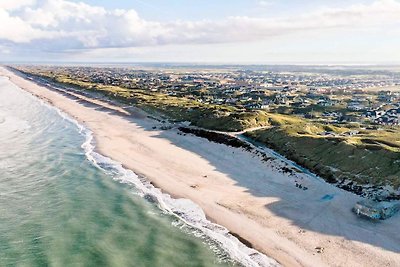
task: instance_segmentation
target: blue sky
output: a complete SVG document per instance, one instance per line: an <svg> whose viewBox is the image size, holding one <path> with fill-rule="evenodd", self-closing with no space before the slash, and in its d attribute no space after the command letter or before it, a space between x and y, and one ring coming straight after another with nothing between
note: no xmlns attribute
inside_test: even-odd
<svg viewBox="0 0 400 267"><path fill-rule="evenodd" d="M400 46L400 0L312 0L306 1L292 0L103 0L0 0L0 58L4 61L82 61L181 62L286 64L291 63L364 63L400 63L400 55L397 51Z"/></svg>
<svg viewBox="0 0 400 267"><path fill-rule="evenodd" d="M263 1L255 0L166 0L122 0L118 1L100 0L87 0L83 2L93 5L99 5L111 9L115 8L130 9L135 9L143 17L147 19L158 20L168 20L181 19L185 20L214 19L220 19L221 17L238 16L249 16L266 17L282 15L293 15L300 13L304 13L308 11L326 7L345 7L354 4L371 3L374 1L346 0L267 0Z"/></svg>

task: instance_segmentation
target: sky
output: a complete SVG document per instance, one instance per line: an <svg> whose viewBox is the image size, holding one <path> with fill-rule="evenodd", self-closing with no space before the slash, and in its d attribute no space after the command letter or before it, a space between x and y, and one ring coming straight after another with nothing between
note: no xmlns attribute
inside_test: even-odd
<svg viewBox="0 0 400 267"><path fill-rule="evenodd" d="M257 64L400 64L400 0L216 0L38 0L0 0L0 61L5 62L163 62Z"/></svg>

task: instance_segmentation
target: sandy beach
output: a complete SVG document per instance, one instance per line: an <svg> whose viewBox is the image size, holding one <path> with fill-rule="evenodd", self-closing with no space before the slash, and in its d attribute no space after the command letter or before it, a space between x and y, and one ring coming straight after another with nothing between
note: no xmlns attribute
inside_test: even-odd
<svg viewBox="0 0 400 267"><path fill-rule="evenodd" d="M149 118L139 110L121 108L105 102L77 95L67 96L22 78L1 67L0 75L8 76L14 84L59 108L90 129L94 134L98 152L121 163L127 168L147 178L156 186L176 198L186 198L192 200L202 208L210 220L225 227L247 241L257 250L275 259L284 266L400 266L400 214L380 223L361 219L351 212L351 208L360 198L326 183L320 179L302 173L288 174L281 170L287 164L277 159L264 162L256 155L238 148L233 148L190 135L182 135L177 129L159 130L162 124ZM303 190L295 186L297 182L309 189Z"/></svg>

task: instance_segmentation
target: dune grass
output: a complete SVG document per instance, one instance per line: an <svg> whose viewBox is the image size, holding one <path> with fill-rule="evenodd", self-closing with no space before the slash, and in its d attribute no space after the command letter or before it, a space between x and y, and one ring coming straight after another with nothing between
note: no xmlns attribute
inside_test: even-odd
<svg viewBox="0 0 400 267"><path fill-rule="evenodd" d="M369 184L377 186L391 185L395 188L400 188L400 141L398 129L366 130L360 129L358 134L354 135L347 135L353 128L343 126L325 125L307 120L303 119L297 119L297 121L293 120L287 123L281 123L275 127L249 132L246 135L271 147L283 155L318 174L329 182L334 183L339 182L344 179L348 179L355 181L359 184ZM329 131L329 135L325 134Z"/></svg>
<svg viewBox="0 0 400 267"><path fill-rule="evenodd" d="M232 106L207 104L182 97L177 97L142 89L134 89L117 86L105 85L78 80L65 75L46 72L36 72L32 70L19 70L31 75L37 75L41 77L52 81L79 90L91 91L100 93L108 97L116 99L124 103L134 105L150 113L156 114L173 121L188 121L197 126L213 130L226 131L241 131L249 128L269 125L265 111L245 111Z"/></svg>

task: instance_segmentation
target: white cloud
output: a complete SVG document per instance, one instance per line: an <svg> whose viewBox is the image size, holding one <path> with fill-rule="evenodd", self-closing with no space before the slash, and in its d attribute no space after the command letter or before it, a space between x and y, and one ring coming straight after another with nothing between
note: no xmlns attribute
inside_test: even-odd
<svg viewBox="0 0 400 267"><path fill-rule="evenodd" d="M78 3L61 0L47 0L40 6L36 8L28 6L20 16L31 25L49 28L61 28L68 26L77 28L85 24L93 24L95 18L99 17L103 17L108 13L104 8L100 7L91 6L81 2Z"/></svg>
<svg viewBox="0 0 400 267"><path fill-rule="evenodd" d="M0 3L0 9L9 10L15 10L24 7L32 5L36 3L36 0L1 0Z"/></svg>
<svg viewBox="0 0 400 267"><path fill-rule="evenodd" d="M164 45L226 43L245 42L258 40L304 32L336 31L349 30L364 30L372 28L383 28L395 25L400 26L400 2L393 0L377 0L371 4L362 4L333 9L323 9L308 14L291 17L273 18L231 17L219 20L183 21L160 22L146 20L140 17L135 10L107 10L102 7L92 6L81 2L77 3L66 0L47 0L36 2L32 0L6 1L0 0L0 42L13 42L16 46L55 51L58 52L83 49L117 47L138 47ZM267 4L271 2L261 0L260 4Z"/></svg>
<svg viewBox="0 0 400 267"><path fill-rule="evenodd" d="M0 39L17 43L27 43L34 39L47 37L45 36L48 34L40 30L34 28L30 25L18 17L13 17L8 14L5 10L0 10Z"/></svg>
<svg viewBox="0 0 400 267"><path fill-rule="evenodd" d="M258 3L259 6L264 7L268 7L274 4L274 1L272 0L259 0Z"/></svg>

